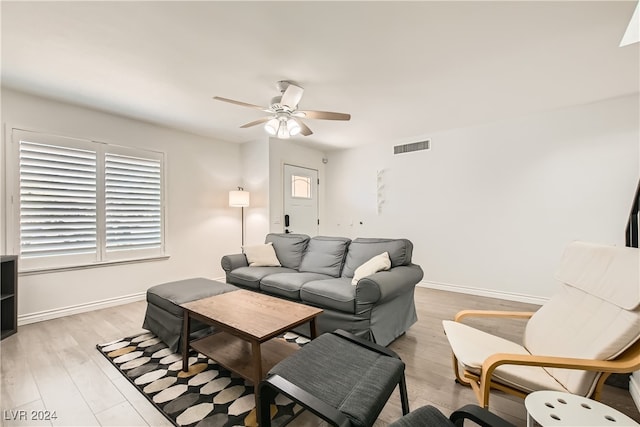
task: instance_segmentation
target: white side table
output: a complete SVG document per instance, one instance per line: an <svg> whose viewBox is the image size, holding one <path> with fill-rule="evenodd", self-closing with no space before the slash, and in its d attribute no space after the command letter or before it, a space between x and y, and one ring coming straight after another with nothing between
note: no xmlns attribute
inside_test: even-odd
<svg viewBox="0 0 640 427"><path fill-rule="evenodd" d="M525 405L527 412L527 427L533 427L535 421L542 426L579 426L583 427L596 426L640 426L639 424L629 417L614 409L599 402L581 396L555 391L539 391L529 394L525 399Z"/></svg>

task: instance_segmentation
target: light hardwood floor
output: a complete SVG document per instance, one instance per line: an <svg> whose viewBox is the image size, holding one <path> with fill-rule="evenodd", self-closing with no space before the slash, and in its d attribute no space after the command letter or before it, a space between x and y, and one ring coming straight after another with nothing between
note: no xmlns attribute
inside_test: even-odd
<svg viewBox="0 0 640 427"><path fill-rule="evenodd" d="M137 302L129 304L19 327L18 333L0 342L1 387L0 404L0 425L7 426L58 425L81 426L107 425L112 426L168 426L172 425L94 348L97 343L103 343L140 332L146 303ZM468 403L476 403L471 389L454 384L449 347L441 327L442 319L450 319L461 309L535 310L537 306L532 305L421 288L416 288L416 299L419 321L403 336L389 346L405 361L410 407L414 409L427 403L439 407L446 415ZM492 410L517 425L525 426L525 411L522 399L495 393L490 402ZM640 417L628 391L606 385L602 401L639 421ZM511 322L492 323L488 320L476 324L504 337L513 339L518 336L524 325L521 321L515 320ZM385 426L402 415L397 390L384 409L376 423L376 427ZM326 425L310 414L306 412L289 425L298 427ZM57 419L53 422L37 422L30 419L32 411L56 411ZM10 419L25 413L30 420L25 421Z"/></svg>

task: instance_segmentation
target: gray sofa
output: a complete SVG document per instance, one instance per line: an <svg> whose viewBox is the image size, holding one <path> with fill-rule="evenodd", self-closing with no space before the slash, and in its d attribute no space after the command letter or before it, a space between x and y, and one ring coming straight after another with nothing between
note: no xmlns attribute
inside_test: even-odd
<svg viewBox="0 0 640 427"><path fill-rule="evenodd" d="M224 255L220 263L226 274L226 282L236 286L319 307L324 310L317 320L318 333L342 329L385 346L404 333L417 319L414 301L414 288L424 275L422 269L411 262L413 246L408 239L357 238L352 241L348 238L319 236L311 238L301 234L279 234L273 233L266 236L265 243L272 242L281 267L259 267L249 266L245 254ZM384 252L388 252L392 267L386 271L380 271L360 279L355 286L351 283L356 269L371 258Z"/></svg>

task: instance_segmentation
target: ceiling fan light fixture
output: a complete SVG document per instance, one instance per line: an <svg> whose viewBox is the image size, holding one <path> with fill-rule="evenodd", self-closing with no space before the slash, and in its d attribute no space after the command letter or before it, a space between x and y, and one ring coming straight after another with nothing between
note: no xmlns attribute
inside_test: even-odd
<svg viewBox="0 0 640 427"><path fill-rule="evenodd" d="M287 126L287 122L285 119L281 119L280 122L280 126L277 132L277 138L282 139L287 139L290 137L289 130Z"/></svg>
<svg viewBox="0 0 640 427"><path fill-rule="evenodd" d="M275 136L278 132L280 125L280 121L276 118L272 118L271 120L267 121L264 127L267 133L273 136Z"/></svg>
<svg viewBox="0 0 640 427"><path fill-rule="evenodd" d="M298 110L298 106L303 94L304 89L294 82L286 80L278 81L278 88L281 94L271 99L271 103L268 107L264 107L257 105L218 96L212 97L216 100L225 102L270 113L270 116L265 117L249 122L239 127L242 128L248 128L259 125L263 125L264 129L270 136L283 139L287 139L297 135L308 136L314 134L302 119L336 120L347 121L351 118L350 114L327 111L307 110Z"/></svg>
<svg viewBox="0 0 640 427"><path fill-rule="evenodd" d="M294 136L298 135L301 131L301 127L295 119L290 118L287 122L287 127L289 132L288 132L290 136Z"/></svg>

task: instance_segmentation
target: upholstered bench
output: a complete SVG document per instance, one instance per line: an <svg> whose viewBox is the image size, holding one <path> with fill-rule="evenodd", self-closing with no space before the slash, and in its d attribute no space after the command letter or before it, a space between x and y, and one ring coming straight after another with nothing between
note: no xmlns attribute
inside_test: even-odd
<svg viewBox="0 0 640 427"><path fill-rule="evenodd" d="M183 321L183 311L180 304L240 289L235 286L225 283L203 278L191 278L157 285L148 289L146 294L147 306L143 327L155 334L167 344L172 351L177 352L180 347ZM191 334L205 334L212 328L192 319L191 324Z"/></svg>

